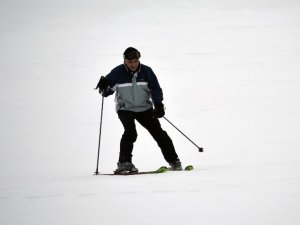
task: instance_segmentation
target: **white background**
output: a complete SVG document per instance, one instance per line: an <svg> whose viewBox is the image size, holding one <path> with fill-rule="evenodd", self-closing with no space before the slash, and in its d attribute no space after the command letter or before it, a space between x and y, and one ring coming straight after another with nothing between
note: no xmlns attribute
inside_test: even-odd
<svg viewBox="0 0 300 225"><path fill-rule="evenodd" d="M0 223L4 225L113 225L117 224L140 225L157 224L188 225L280 225L284 224L295 225L300 223L300 175L300 86L300 3L296 0L281 1L277 0L188 0L184 1L166 0L154 1L132 0L115 1L105 0L56 0L50 1L28 0L0 1L0 123ZM151 67L157 75L164 92L166 111L166 117L198 144L204 147L205 153L198 153L197 149L163 119L160 123L172 138L183 165L194 164L195 170L191 172L171 172L164 174L123 177L95 176L101 104L101 97L94 89L101 75L106 75L114 67L122 63L122 53L129 46L136 47L142 53L141 62ZM108 173L116 169L120 139L123 129L114 110L114 97L105 98L99 172ZM134 163L141 171L155 169L166 164L156 144L147 132L138 124L139 135L134 150Z"/></svg>

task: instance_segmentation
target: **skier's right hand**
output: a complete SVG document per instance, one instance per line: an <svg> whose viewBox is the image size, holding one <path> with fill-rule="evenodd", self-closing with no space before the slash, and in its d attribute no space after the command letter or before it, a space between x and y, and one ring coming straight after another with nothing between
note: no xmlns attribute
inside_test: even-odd
<svg viewBox="0 0 300 225"><path fill-rule="evenodd" d="M102 75L97 85L96 89L100 88L99 89L100 94L101 93L106 90L107 90L107 89L109 86L109 82L107 78L103 76Z"/></svg>

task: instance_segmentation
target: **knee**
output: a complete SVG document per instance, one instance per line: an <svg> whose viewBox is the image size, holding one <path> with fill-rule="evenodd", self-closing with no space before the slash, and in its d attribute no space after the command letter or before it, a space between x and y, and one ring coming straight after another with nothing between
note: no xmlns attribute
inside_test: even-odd
<svg viewBox="0 0 300 225"><path fill-rule="evenodd" d="M171 139L167 133L166 131L162 130L161 131L156 133L154 136L154 137L157 141L161 141L166 142L171 141Z"/></svg>
<svg viewBox="0 0 300 225"><path fill-rule="evenodd" d="M137 139L137 133L136 131L132 132L127 132L125 131L122 137L122 139L130 142L135 142Z"/></svg>

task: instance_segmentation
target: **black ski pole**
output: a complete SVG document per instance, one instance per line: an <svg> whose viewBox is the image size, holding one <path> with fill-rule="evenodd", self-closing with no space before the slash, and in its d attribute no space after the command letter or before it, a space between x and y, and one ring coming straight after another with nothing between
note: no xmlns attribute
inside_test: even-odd
<svg viewBox="0 0 300 225"><path fill-rule="evenodd" d="M95 175L98 175L99 173L99 163L100 147L101 139L102 123L103 111L104 97L102 96L101 112L100 123L100 130L99 135L98 148L97 161L97 165Z"/></svg>
<svg viewBox="0 0 300 225"><path fill-rule="evenodd" d="M165 117L162 117L168 122L178 131L185 137L193 144L198 148L199 152L203 152L203 148L198 146L197 144L196 144L188 137L180 130L172 123Z"/></svg>

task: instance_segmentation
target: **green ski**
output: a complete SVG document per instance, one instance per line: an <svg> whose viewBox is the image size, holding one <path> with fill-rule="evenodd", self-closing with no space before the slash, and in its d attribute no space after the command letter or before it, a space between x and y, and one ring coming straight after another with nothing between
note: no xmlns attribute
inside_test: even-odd
<svg viewBox="0 0 300 225"><path fill-rule="evenodd" d="M120 176L136 175L151 174L155 174L164 173L172 170L169 169L171 168L165 167L167 166L163 166L157 169L158 170L150 171L134 172L115 173L105 174L101 174L101 173L97 175L103 175ZM189 165L185 167L183 171L190 171L194 169L192 165ZM179 172L181 171L176 171Z"/></svg>

